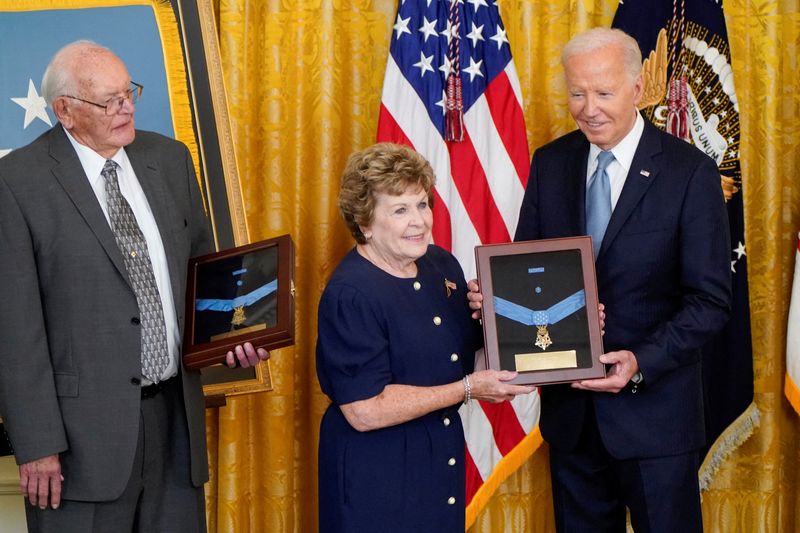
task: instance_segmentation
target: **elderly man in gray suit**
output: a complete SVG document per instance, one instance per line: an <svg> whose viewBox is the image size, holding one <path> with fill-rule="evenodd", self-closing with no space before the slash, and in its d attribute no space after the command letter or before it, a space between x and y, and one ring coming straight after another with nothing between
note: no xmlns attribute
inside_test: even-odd
<svg viewBox="0 0 800 533"><path fill-rule="evenodd" d="M203 397L199 372L182 367L180 355L188 258L212 250L212 241L190 155L185 145L157 134L134 130L134 110L143 87L133 82L123 62L108 49L87 41L75 42L58 51L44 74L43 92L60 123L28 145L0 159L0 329L0 408L16 453L30 531L51 532L205 532L203 485L208 480ZM228 365L250 366L269 355L247 344L228 354Z"/></svg>

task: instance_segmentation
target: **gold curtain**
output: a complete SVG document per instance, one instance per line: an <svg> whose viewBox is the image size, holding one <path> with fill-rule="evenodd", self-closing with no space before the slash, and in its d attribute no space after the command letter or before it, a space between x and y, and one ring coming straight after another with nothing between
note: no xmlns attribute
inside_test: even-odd
<svg viewBox="0 0 800 533"><path fill-rule="evenodd" d="M290 232L297 248L297 344L271 354L275 391L228 398L228 406L208 411L212 479L207 488L210 532L304 532L317 530L316 451L319 419L327 404L315 377L314 351L317 301L330 272L352 243L337 214L335 202L339 176L347 154L374 141L384 70L396 7L395 0L215 0L234 140L252 240ZM729 0L725 7L737 93L741 103L742 151L754 356L756 400L763 419L752 437L727 460L703 498L705 529L712 532L779 532L800 530L798 478L800 419L792 412L782 394L786 323L796 233L800 228L800 148L800 85L797 52L800 39L800 7L796 0L763 1ZM510 39L523 91L529 145L533 148L573 128L564 104L558 51L571 35L594 25L609 25L617 5L615 0L498 0ZM546 445L504 484L471 531L476 532L544 532L553 530Z"/></svg>

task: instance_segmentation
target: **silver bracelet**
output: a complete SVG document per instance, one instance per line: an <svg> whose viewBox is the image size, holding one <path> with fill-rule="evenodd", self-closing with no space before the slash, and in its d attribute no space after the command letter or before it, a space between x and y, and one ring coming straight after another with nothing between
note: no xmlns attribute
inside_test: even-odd
<svg viewBox="0 0 800 533"><path fill-rule="evenodd" d="M464 397L463 404L467 404L471 399L471 385L469 375L465 375L463 379L464 393Z"/></svg>

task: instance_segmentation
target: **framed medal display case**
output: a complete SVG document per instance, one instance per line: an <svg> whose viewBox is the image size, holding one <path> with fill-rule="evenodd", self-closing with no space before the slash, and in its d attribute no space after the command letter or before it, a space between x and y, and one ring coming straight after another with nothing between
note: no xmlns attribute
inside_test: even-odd
<svg viewBox="0 0 800 533"><path fill-rule="evenodd" d="M603 352L594 264L590 237L566 238L480 246L475 248L478 277L483 297L483 325L487 368L516 371L520 374L511 383L540 385L569 382L605 377L605 368L598 358Z"/></svg>
<svg viewBox="0 0 800 533"><path fill-rule="evenodd" d="M255 347L271 350L294 344L294 294L293 286L294 248L289 234L191 259L188 272L185 334L183 350L183 362L188 368L202 369L224 363L226 354L237 346L249 341Z"/></svg>

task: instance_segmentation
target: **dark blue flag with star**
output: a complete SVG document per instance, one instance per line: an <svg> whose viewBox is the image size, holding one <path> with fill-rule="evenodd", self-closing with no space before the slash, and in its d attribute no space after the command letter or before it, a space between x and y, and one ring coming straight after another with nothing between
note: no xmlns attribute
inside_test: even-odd
<svg viewBox="0 0 800 533"><path fill-rule="evenodd" d="M739 155L740 138L739 103L735 89L722 0L620 0L612 26L632 35L639 43L644 59L643 73L645 85L641 108L643 115L660 128L693 144L717 162L720 171L731 231L731 268L733 294L731 319L723 331L703 349L703 372L707 445L700 473L701 488L707 488L711 476L729 453L750 435L759 418L753 399L753 373L742 191L743 183Z"/></svg>
<svg viewBox="0 0 800 533"><path fill-rule="evenodd" d="M157 20L151 7L140 5L104 7L83 9L53 9L0 11L0 157L31 142L58 122L41 95L41 81L46 67L53 55L64 45L79 39L89 39L111 49L125 62L132 79L145 87L142 105L137 105L136 128L152 130L174 138L166 69Z"/></svg>

